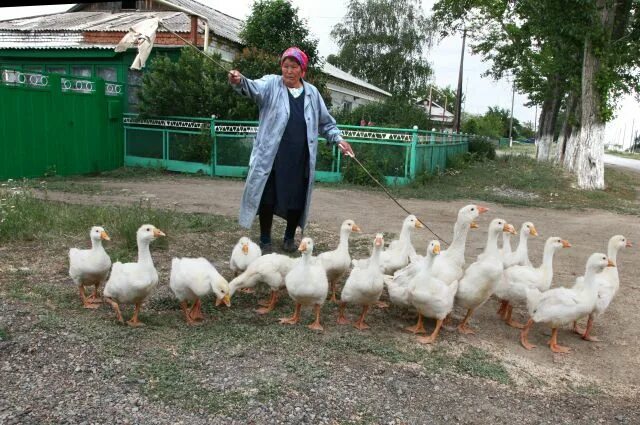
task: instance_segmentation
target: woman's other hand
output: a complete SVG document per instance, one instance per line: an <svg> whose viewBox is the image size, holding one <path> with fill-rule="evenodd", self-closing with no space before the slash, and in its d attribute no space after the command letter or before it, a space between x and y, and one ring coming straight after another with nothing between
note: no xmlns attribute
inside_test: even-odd
<svg viewBox="0 0 640 425"><path fill-rule="evenodd" d="M342 139L339 143L338 141L338 146L344 155L355 157L355 155L349 143L343 140Z"/></svg>

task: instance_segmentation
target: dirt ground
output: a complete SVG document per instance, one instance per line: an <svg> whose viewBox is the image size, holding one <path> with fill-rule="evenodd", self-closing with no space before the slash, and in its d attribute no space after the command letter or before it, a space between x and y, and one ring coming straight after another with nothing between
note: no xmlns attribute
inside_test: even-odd
<svg viewBox="0 0 640 425"><path fill-rule="evenodd" d="M552 356L544 346L546 330L536 329L531 340L540 346L529 353L520 347L517 340L517 331L502 325L495 318L496 303L491 302L481 308L473 318L473 324L478 330L477 336L469 338L503 356L519 358L524 362L587 375L612 385L640 386L640 356L636 353L640 345L640 328L634 325L640 320L640 284L635 277L640 275L640 265L637 243L635 248L621 251L618 260L621 283L621 289L615 301L602 319L597 322L595 332L605 340L601 343L586 343L567 332L560 338L575 349L571 356ZM549 209L515 208L481 202L491 210L478 222L486 224L495 217L501 217L514 224L517 230L523 221L533 221L541 236L530 241L529 254L534 264L540 264L544 242L549 236L559 236L570 241L573 248L560 251L554 259L554 285L571 285L575 277L583 274L586 259L592 252L606 252L607 239L616 234L623 234L640 244L640 221L637 217L608 213L604 211L566 211ZM175 176L145 181L97 180L109 194L85 195L49 192L49 198L74 202L89 202L94 199L102 203L138 202L142 198L149 198L159 208L174 208L181 211L237 216L244 182L233 180L209 180ZM314 193L309 223L332 232L344 219L351 218L363 229L362 237L372 237L376 232L397 233L406 214L383 194L374 192L317 188ZM475 201L439 202L412 199L402 201L403 205L429 225L432 230L447 241L451 240L457 209ZM470 233L466 252L468 265L483 248L487 236L482 227ZM416 249L421 253L433 236L426 229L415 234Z"/></svg>
<svg viewBox="0 0 640 425"><path fill-rule="evenodd" d="M496 423L519 421L530 423L639 423L640 417L636 407L640 393L640 331L638 327L640 298L640 264L637 246L621 251L618 260L621 283L620 292L608 311L596 322L594 333L604 341L599 343L585 342L568 330L560 331L559 342L572 348L570 355L554 355L545 347L551 331L535 326L529 340L538 347L531 351L523 350L518 341L519 331L506 326L496 318L497 301L489 300L474 316L471 323L477 335L461 336L454 332L442 332L439 343L451 350L460 343L481 349L493 355L504 365L515 384L513 400L508 391L483 382L459 378L442 379L436 376L425 378L418 374L393 371L401 385L374 381L380 372L375 365L364 363L354 370L352 365L336 373L332 382L336 385L367 375L373 380L367 384L400 391L391 399L401 399L408 386L414 404L428 405L435 422ZM470 232L466 252L468 265L484 247L487 222L500 216L517 227L524 221L533 221L540 235L529 242L529 254L534 264L540 264L544 242L548 236L560 236L570 241L573 248L558 251L554 260L554 285L571 285L576 276L583 275L585 259L593 252L606 252L607 239L615 234L624 234L633 242L640 242L640 220L636 217L594 210L577 211L536 208L516 208L478 202L491 210L479 220L480 228ZM93 178L78 181L102 187L94 193L48 192L38 196L71 203L106 204L133 204L148 198L153 206L187 212L209 213L233 217L237 216L243 185L242 181L172 176L137 180ZM340 223L347 218L354 219L364 232L354 239L358 246L365 248L376 232L398 234L405 213L382 193L319 187L314 191L308 236L321 236L329 246ZM400 201L447 241L451 240L453 224L459 208L475 201L441 202L406 199ZM392 312L377 311L372 321L378 327L384 327L384 338L402 338L402 344L411 344L411 337L400 331L414 319ZM416 423L428 420L414 413L396 418L374 410L373 419L355 417L354 422L384 423ZM413 238L418 252L423 252L432 235L426 230L419 230ZM11 312L27 315L22 306L7 302L0 317ZM314 419L295 420L290 416L264 422L315 423ZM4 256L17 268L24 253ZM62 258L55 271L58 280L64 280L64 262ZM421 384L437 390L427 396L419 395ZM453 399L462 414L446 413ZM331 325L321 340L329 340L336 327ZM437 392L438 387L459 389L457 393ZM566 388L582 388L583 392L567 393ZM472 395L473 402L465 397L465 387ZM525 320L520 307L516 319ZM550 416L540 414L541 409L548 409ZM354 389L354 401L362 393ZM380 337L377 330L369 338ZM318 388L325 398L326 388ZM255 419L260 423L261 414L256 413ZM0 402L0 419L4 407ZM192 246L201 246L203 242L199 241ZM340 419L330 423L345 423Z"/></svg>

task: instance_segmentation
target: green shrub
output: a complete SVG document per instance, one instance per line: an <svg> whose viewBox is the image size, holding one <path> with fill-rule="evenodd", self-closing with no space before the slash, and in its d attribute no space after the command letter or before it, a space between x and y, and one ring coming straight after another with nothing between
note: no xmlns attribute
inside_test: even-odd
<svg viewBox="0 0 640 425"><path fill-rule="evenodd" d="M476 154L478 157L493 160L496 158L496 150L494 145L491 141L487 140L480 139L476 139L469 142L469 154Z"/></svg>

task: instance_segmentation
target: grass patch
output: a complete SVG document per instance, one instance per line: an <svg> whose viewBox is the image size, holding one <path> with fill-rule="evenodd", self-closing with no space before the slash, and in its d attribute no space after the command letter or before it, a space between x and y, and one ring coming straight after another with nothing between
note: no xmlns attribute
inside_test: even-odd
<svg viewBox="0 0 640 425"><path fill-rule="evenodd" d="M136 231L142 224L151 223L167 233L168 238L159 238L154 244L154 248L165 249L176 232L187 230L195 231L216 229L218 231L225 231L239 228L234 219L208 214L191 214L153 208L148 201L140 201L138 205L117 207L117 206L74 205L37 199L31 194L28 188L23 187L14 191L1 193L5 201L3 205L4 220L0 222L0 240L15 241L48 241L57 240L70 234L87 235L91 226L102 225L110 235L116 246L120 245L126 251L136 251Z"/></svg>
<svg viewBox="0 0 640 425"><path fill-rule="evenodd" d="M620 157L640 160L640 152L631 152L623 151L609 150L604 151L608 154Z"/></svg>
<svg viewBox="0 0 640 425"><path fill-rule="evenodd" d="M640 214L640 206L637 200L638 177L635 173L615 169L607 168L605 178L607 189L602 191L584 191L574 188L574 179L563 170L550 164L538 163L535 159L520 155L502 155L494 161L484 161L458 164L459 170L450 170L437 175L424 175L408 186L395 189L396 194L402 197L438 200L474 199L511 205L566 209L575 208L593 208L613 210L617 212L632 214Z"/></svg>
<svg viewBox="0 0 640 425"><path fill-rule="evenodd" d="M456 370L461 373L476 377L484 378L506 384L510 382L509 374L502 364L495 358L484 351L474 347L470 347L456 360L455 365Z"/></svg>
<svg viewBox="0 0 640 425"><path fill-rule="evenodd" d="M502 147L498 150L503 153L513 154L518 155L522 155L534 157L536 151L536 147L534 144L522 143L514 142L512 147Z"/></svg>
<svg viewBox="0 0 640 425"><path fill-rule="evenodd" d="M157 349L144 353L144 363L139 363L133 372L139 382L144 382L142 389L146 395L191 410L205 409L213 413L224 412L231 412L244 406L252 399L262 402L279 397L281 393L280 386L268 380L257 380L246 387L238 386L231 388L207 388L196 378L200 375L204 375L205 367L197 361L191 361L184 355L176 356L164 349ZM207 374L211 377L212 369L206 369Z"/></svg>
<svg viewBox="0 0 640 425"><path fill-rule="evenodd" d="M10 335L8 330L3 327L0 327L0 341L7 341L10 339Z"/></svg>
<svg viewBox="0 0 640 425"><path fill-rule="evenodd" d="M571 385L571 390L580 395L589 397L602 395L603 391L597 385L593 384L587 384L585 385Z"/></svg>

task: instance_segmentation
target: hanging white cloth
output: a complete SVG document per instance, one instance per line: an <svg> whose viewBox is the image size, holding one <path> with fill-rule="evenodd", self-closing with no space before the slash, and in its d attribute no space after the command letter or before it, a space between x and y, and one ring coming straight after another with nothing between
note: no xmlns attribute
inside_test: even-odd
<svg viewBox="0 0 640 425"><path fill-rule="evenodd" d="M137 23L131 27L129 31L121 40L118 44L115 49L116 52L122 52L135 45L138 47L138 53L133 62L130 68L132 69L139 70L144 67L152 49L159 23L159 18L151 18Z"/></svg>

